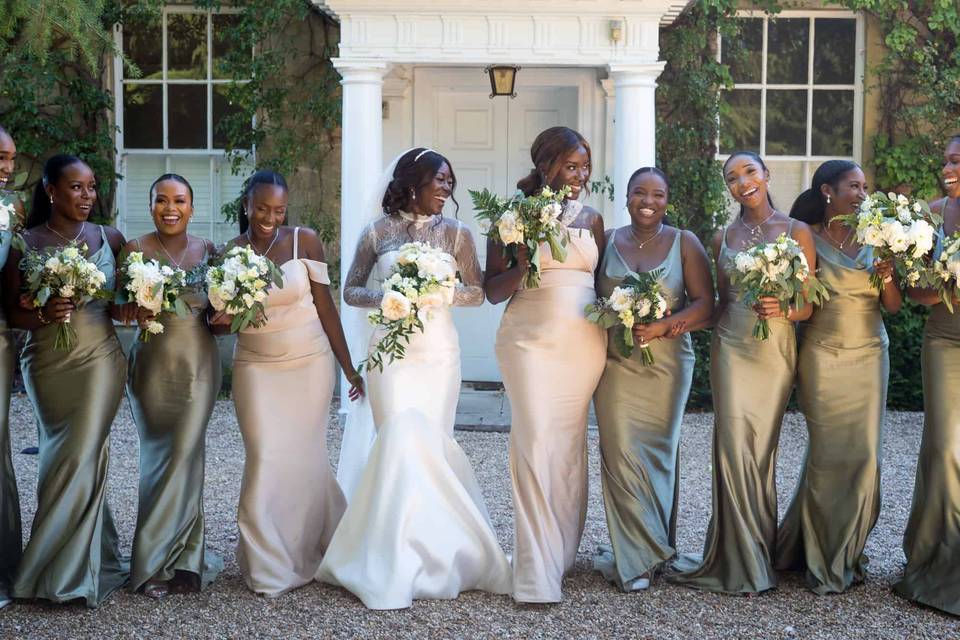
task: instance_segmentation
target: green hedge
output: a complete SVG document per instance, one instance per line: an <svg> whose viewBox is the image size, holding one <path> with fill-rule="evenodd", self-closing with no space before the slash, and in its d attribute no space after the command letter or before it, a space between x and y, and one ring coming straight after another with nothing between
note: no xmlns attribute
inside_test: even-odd
<svg viewBox="0 0 960 640"><path fill-rule="evenodd" d="M890 341L890 370L887 405L891 409L917 411L923 411L923 396L920 357L924 324L929 313L926 307L905 300L902 310L896 315L883 314ZM693 342L697 360L691 392L687 408L691 411L712 411L712 398L709 377L711 332L707 330L693 333ZM791 398L791 408L796 408L795 403Z"/></svg>

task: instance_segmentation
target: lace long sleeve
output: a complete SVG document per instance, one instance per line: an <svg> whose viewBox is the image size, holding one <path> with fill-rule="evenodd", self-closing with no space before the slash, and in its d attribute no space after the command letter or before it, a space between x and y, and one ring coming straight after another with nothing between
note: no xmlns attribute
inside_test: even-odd
<svg viewBox="0 0 960 640"><path fill-rule="evenodd" d="M454 250L454 256L457 262L461 281L457 286L453 305L458 306L480 306L484 300L484 291L482 286L483 278L475 246L471 232L466 226L458 225Z"/></svg>
<svg viewBox="0 0 960 640"><path fill-rule="evenodd" d="M374 225L370 225L364 231L358 243L343 289L343 298L346 304L356 307L374 308L379 306L383 293L381 289L369 289L366 285L377 259L376 235Z"/></svg>

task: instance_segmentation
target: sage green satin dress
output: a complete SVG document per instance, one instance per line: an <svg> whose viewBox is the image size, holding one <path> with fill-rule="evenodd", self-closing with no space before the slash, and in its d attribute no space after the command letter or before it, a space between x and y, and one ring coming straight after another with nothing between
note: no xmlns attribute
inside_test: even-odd
<svg viewBox="0 0 960 640"><path fill-rule="evenodd" d="M19 499L14 469L12 463L9 430L9 412L11 387L14 373L14 357L15 345L2 310L0 310L0 608L10 602L10 589L22 552L22 537ZM9 230L0 231L0 269L6 262L9 252L12 234ZM5 201L0 194L0 205Z"/></svg>
<svg viewBox="0 0 960 640"><path fill-rule="evenodd" d="M97 607L128 580L128 559L120 557L115 526L106 499L106 488L110 429L122 397L127 364L105 302L93 302L73 312L71 322L78 336L77 347L68 352L53 349L58 327L54 322L29 333L20 359L25 386L38 420L39 443L37 512L12 590L16 598L38 598L57 602L84 599L88 607ZM102 246L89 257L107 277L105 288L114 289L115 259L101 227Z"/></svg>
<svg viewBox="0 0 960 640"><path fill-rule="evenodd" d="M206 430L221 384L221 366L216 342L206 323L204 315L208 300L203 285L205 257L200 267L188 273L189 293L183 296L192 313L183 319L170 312L161 317L165 332L151 337L148 342L135 341L131 350L127 393L140 438L140 469L138 518L133 544L130 589L139 589L150 579L171 580L178 571L193 574L196 588L205 588L223 568L222 560L205 549L203 495Z"/></svg>
<svg viewBox="0 0 960 640"><path fill-rule="evenodd" d="M621 357L612 338L608 340L606 367L593 398L598 421L604 504L611 545L601 547L594 566L621 588L674 556L677 509L679 494L679 447L681 424L692 380L695 358L690 335L685 334L678 338L655 340L649 344L656 364L643 366L640 348L635 348L630 358ZM670 298L672 312L686 306L681 249L682 232L678 231L667 256L657 269L662 269L660 280ZM608 297L627 275L636 273L628 267L613 241L611 233L597 280L598 295Z"/></svg>
<svg viewBox="0 0 960 640"><path fill-rule="evenodd" d="M960 617L960 396L957 391L960 386L960 308L955 304L953 314L942 304L937 304L932 309L926 324L921 356L924 392L925 420L918 461L912 506L903 544L907 564L902 579L894 585L895 591L901 596ZM942 228L936 252L942 251Z"/></svg>
<svg viewBox="0 0 960 640"><path fill-rule="evenodd" d="M854 260L819 236L815 236L818 259L818 276L831 291L830 299L816 309L810 319L800 325L797 396L808 427L809 446L797 490L777 533L776 569L805 571L807 587L819 594L839 593L865 578L868 560L863 550L880 512L880 450L889 372L888 341L881 314L879 292L869 284L873 254L871 248L864 247Z"/></svg>
<svg viewBox="0 0 960 640"><path fill-rule="evenodd" d="M794 324L783 318L769 319L771 337L765 341L754 340L751 333L758 317L753 310L738 300L737 289L730 287L728 302L713 332L711 347L711 381L715 419L713 443L713 510L702 557L683 556L675 564L676 574L668 577L671 581L697 589L728 593L757 593L777 587L777 577L772 565L777 526L777 498L775 482L775 465L782 419L794 381L797 357ZM720 264L727 265L736 252L727 247L725 233L721 247Z"/></svg>

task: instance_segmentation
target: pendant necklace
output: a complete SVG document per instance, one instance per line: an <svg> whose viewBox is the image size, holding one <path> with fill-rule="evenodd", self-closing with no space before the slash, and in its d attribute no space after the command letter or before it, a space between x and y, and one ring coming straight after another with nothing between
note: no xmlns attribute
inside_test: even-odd
<svg viewBox="0 0 960 640"><path fill-rule="evenodd" d="M86 222L84 221L81 225L80 229L76 235L72 239L65 236L55 229L49 225L49 222L44 223L47 229L55 234L68 243L75 242L78 240L83 233L85 228Z"/></svg>
<svg viewBox="0 0 960 640"><path fill-rule="evenodd" d="M275 244L279 236L279 227L275 232L274 236L267 248L263 253L259 252L250 234L249 227L246 234L248 241L250 245L259 256L265 256Z"/></svg>
<svg viewBox="0 0 960 640"><path fill-rule="evenodd" d="M156 230L154 233L157 240L163 251L171 261L177 268L182 270L181 265L184 260L185 259L190 246L190 241L188 236L187 242L179 261L173 258L173 257L166 248L158 232Z"/></svg>
<svg viewBox="0 0 960 640"><path fill-rule="evenodd" d="M772 218L777 211L772 211L767 217L755 225L751 225L744 221L742 213L738 218L740 222L748 231L752 240L753 240L757 243L764 241L762 226Z"/></svg>
<svg viewBox="0 0 960 640"><path fill-rule="evenodd" d="M650 242L654 239L661 233L664 226L662 222L661 222L656 232L651 236L645 240L641 242L636 234L632 225L630 227L630 232L637 246L638 250L642 250L644 246Z"/></svg>

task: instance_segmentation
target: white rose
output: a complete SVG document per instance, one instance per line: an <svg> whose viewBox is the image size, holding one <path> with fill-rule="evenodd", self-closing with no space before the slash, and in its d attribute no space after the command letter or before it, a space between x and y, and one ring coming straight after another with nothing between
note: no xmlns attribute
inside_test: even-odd
<svg viewBox="0 0 960 640"><path fill-rule="evenodd" d="M862 234L858 234L858 239L863 245L875 247L879 247L883 245L884 239L884 235L882 229L872 225L864 228Z"/></svg>
<svg viewBox="0 0 960 640"><path fill-rule="evenodd" d="M79 250L75 247L66 247L62 252L63 257L67 259L76 259L79 255Z"/></svg>
<svg viewBox="0 0 960 640"><path fill-rule="evenodd" d="M637 315L642 319L647 318L650 314L652 307L650 300L644 298L638 301L636 308Z"/></svg>
<svg viewBox="0 0 960 640"><path fill-rule="evenodd" d="M739 272L744 274L748 273L755 268L757 260L752 256L746 252L741 252L736 254L734 259L735 267Z"/></svg>
<svg viewBox="0 0 960 640"><path fill-rule="evenodd" d="M634 298L630 290L626 288L616 287L613 291L609 299L608 303L613 310L618 312L632 307L634 302Z"/></svg>
<svg viewBox="0 0 960 640"><path fill-rule="evenodd" d="M498 230L501 240L505 244L518 244L524 242L524 227L513 211L507 211L502 215L497 224Z"/></svg>
<svg viewBox="0 0 960 640"><path fill-rule="evenodd" d="M150 288L144 288L137 291L136 300L137 305L154 313L159 313L162 305L162 297L152 295Z"/></svg>
<svg viewBox="0 0 960 640"><path fill-rule="evenodd" d="M913 221L907 233L910 242L914 245L913 258L920 258L927 254L933 247L934 243L934 229L927 221L921 219Z"/></svg>
<svg viewBox="0 0 960 640"><path fill-rule="evenodd" d="M60 290L60 296L64 298L72 298L75 294L75 290L73 286L69 285L64 285Z"/></svg>
<svg viewBox="0 0 960 640"><path fill-rule="evenodd" d="M45 261L44 266L45 269L54 273L58 271L61 265L60 260L56 256L52 256Z"/></svg>
<svg viewBox="0 0 960 640"><path fill-rule="evenodd" d="M390 321L396 321L404 319L409 316L411 309L411 302L404 296L398 292L392 291L386 291L380 305L381 312L386 319Z"/></svg>
<svg viewBox="0 0 960 640"><path fill-rule="evenodd" d="M444 306L444 299L441 293L438 291L421 295L418 304L418 317L422 320L432 319L434 311Z"/></svg>
<svg viewBox="0 0 960 640"><path fill-rule="evenodd" d="M11 217L16 215L15 207L12 204L0 202L0 231L8 230L10 227L10 223Z"/></svg>

